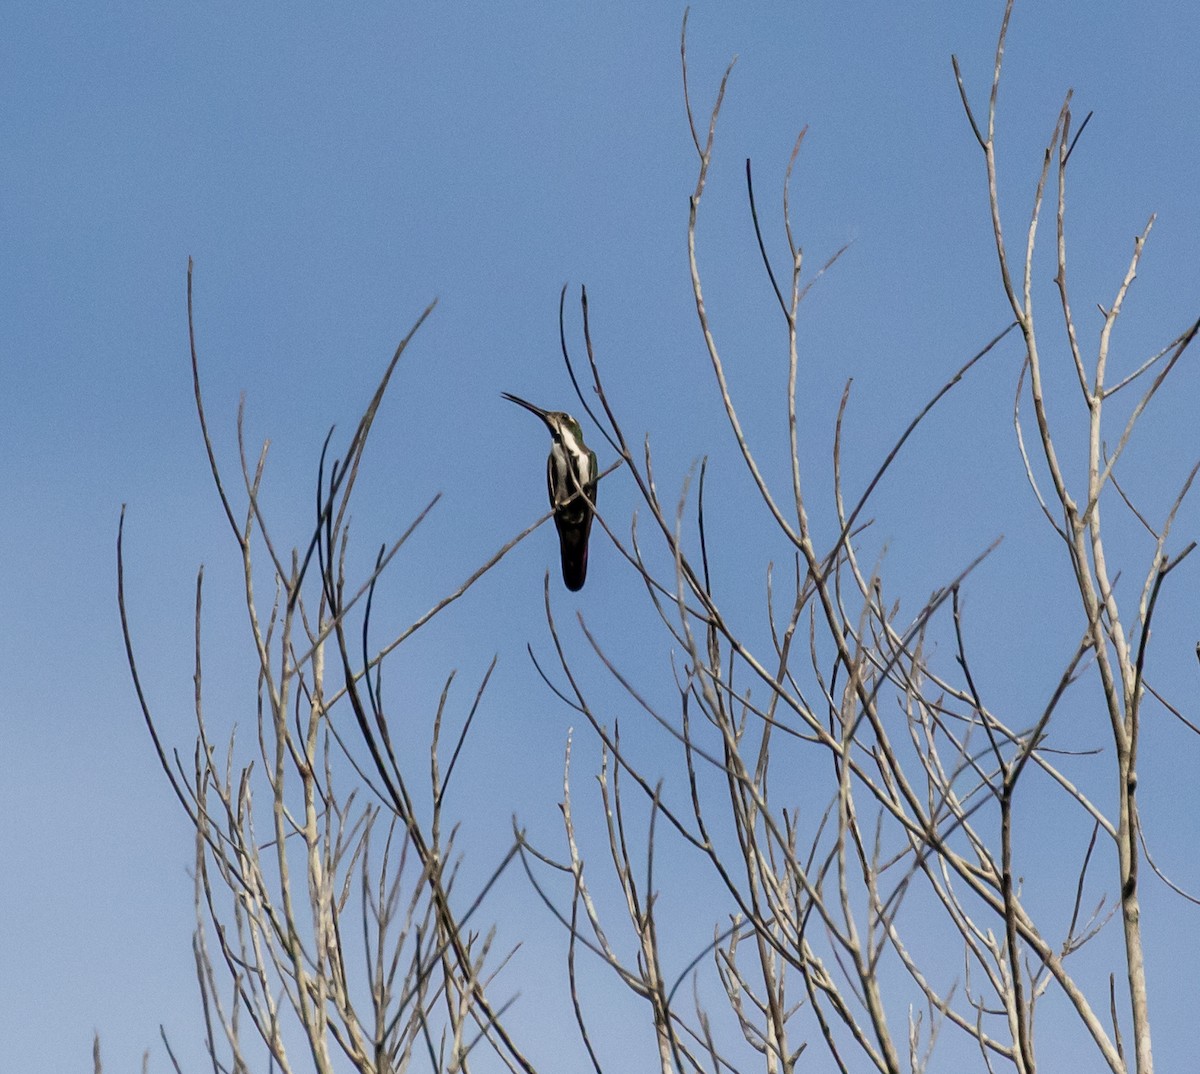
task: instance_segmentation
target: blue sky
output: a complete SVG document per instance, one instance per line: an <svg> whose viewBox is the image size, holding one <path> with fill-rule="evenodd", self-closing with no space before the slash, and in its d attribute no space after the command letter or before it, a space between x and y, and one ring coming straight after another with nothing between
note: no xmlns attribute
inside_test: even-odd
<svg viewBox="0 0 1200 1074"><path fill-rule="evenodd" d="M0 426L9 489L0 536L0 744L2 837L0 1031L7 1069L85 1069L93 1029L105 1038L106 1070L133 1070L161 1023L199 1070L199 1017L190 955L190 834L158 769L129 684L116 617L114 544L120 504L127 503L130 605L143 673L168 740L188 750L193 577L206 564L215 719L247 727L252 716L235 555L208 474L190 397L184 292L187 257L194 257L199 345L210 419L222 462L234 466L237 400L245 392L249 441L272 440L267 502L280 532L303 541L320 443L330 425L350 428L394 346L432 298L440 304L404 359L375 436L355 521L364 551L402 529L438 489L445 500L402 558L386 603L398 622L419 612L543 510L544 433L499 392L572 409L557 347L559 287L587 283L601 362L628 431L653 437L663 488L677 490L694 458L713 454L712 481L740 482L690 303L684 228L696 163L683 112L678 53L681 7L664 4L359 4L348 10L276 4L14 3L0 42ZM1008 320L990 244L981 158L962 113L948 58L958 53L972 98L983 106L1002 5L884 4L698 4L690 12L690 64L697 109L706 110L725 64L737 53L699 234L710 310L754 435L783 444L781 329L744 208L743 160L752 157L769 242L779 256L778 191L795 134L809 128L792 187L794 224L814 265L850 240L848 255L811 293L805 320L804 436L821 497L837 396L853 375L848 476L861 483L925 397ZM1200 137L1194 57L1200 14L1182 3L1017 4L999 115L1003 201L1020 227L1063 93L1074 86L1077 118L1094 111L1073 178L1073 267L1079 308L1109 300L1145 218L1159 214L1121 336L1121 362L1139 361L1197 315ZM912 608L1001 532L1007 541L972 598L1020 625L994 640L994 676L1018 706L1037 703L1059 671L1038 661L1062 639L1030 609L1066 576L1021 475L1010 423L1017 350L1009 346L946 403L883 491L879 513L898 592ZM514 813L552 840L567 716L537 682L523 648L547 646L540 582L556 551L548 529L528 540L405 660L415 720L452 666L471 684L500 655L461 807L483 843ZM1198 380L1190 365L1155 410L1148 446L1130 451L1127 474L1160 512L1195 456ZM577 608L632 661L642 655L626 624L639 591L610 548L596 544L587 589L553 594L564 620ZM1146 750L1164 791L1144 804L1172 835L1176 868L1194 874L1194 793L1170 726ZM762 557L743 555L746 537L734 512L714 520L715 554L732 601L761 626ZM1195 644L1195 566L1163 608L1164 662ZM1155 991L1161 1025L1200 999L1191 979ZM628 519L633 491L614 478L602 490L616 520ZM509 909L529 897L515 880L499 896ZM1181 664L1176 689L1195 693L1194 665ZM1179 533L1196 534L1195 510L1182 514Z"/></svg>

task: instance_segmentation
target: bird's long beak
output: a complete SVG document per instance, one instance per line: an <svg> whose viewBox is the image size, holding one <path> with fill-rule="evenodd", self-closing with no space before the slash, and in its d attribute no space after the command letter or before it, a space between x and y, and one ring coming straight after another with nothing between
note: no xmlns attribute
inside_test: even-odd
<svg viewBox="0 0 1200 1074"><path fill-rule="evenodd" d="M519 397L503 391L502 397L528 410L538 416L553 431L552 427L547 416L548 412L538 407Z"/></svg>

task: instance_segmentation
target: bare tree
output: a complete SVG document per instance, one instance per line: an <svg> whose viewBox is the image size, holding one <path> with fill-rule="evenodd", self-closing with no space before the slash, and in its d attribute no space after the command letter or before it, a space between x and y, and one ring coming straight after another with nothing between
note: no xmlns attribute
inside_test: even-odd
<svg viewBox="0 0 1200 1074"><path fill-rule="evenodd" d="M832 452L837 540L821 548L798 439L797 385L804 380L797 329L803 295L841 251L808 278L789 215L788 190L799 138L784 180L782 223L792 263L780 274L767 256L747 161L747 191L765 272L786 328L789 490L772 489L739 416L705 304L696 235L729 68L705 125L687 108L699 169L690 204L688 253L697 318L731 432L761 503L795 557L795 569L766 575L772 647L757 651L715 595L705 528L705 467L693 507L660 499L649 447L633 448L608 402L582 302L584 339L602 429L637 488L670 566L656 570L637 529L625 543L601 517L605 530L645 581L647 594L686 662L673 668L679 704L673 712L651 705L589 632L586 640L633 702L674 738L685 779L665 782L623 745L563 641L546 601L559 669L544 678L586 719L603 745L601 784L610 858L622 896L620 909L597 906L569 794L564 802L565 858L528 850L535 861L570 878L566 902L547 882L543 895L570 930L572 949L590 948L645 1005L658 1040L659 1070L794 1070L815 1043L825 1054L812 1069L926 1071L943 1026L975 1045L980 1069L1037 1070L1036 1025L1042 999L1074 1014L1106 1070L1153 1070L1139 901L1139 865L1144 859L1136 805L1139 717L1147 694L1175 712L1144 677L1151 622L1162 585L1195 544L1171 547L1171 526L1198 469L1188 471L1161 522L1151 522L1117 483L1115 469L1141 416L1197 334L1194 322L1137 367L1109 375L1110 342L1153 220L1139 237L1088 358L1067 289L1066 183L1076 132L1068 93L1047 148L1022 243L1014 257L1002 227L995 149L998 91L1012 2L1003 15L985 120L979 120L954 63L966 117L982 151L1000 281L1014 318L932 395L856 498L843 487L841 467L843 399ZM1013 419L1030 486L1070 563L1079 593L1079 639L1036 720L1015 724L976 689L960 593L970 574L993 548L946 574L944 585L907 620L885 598L885 578L862 560L866 512L874 490L915 428L975 365L1015 329L1024 352ZM675 922L661 919L652 863L662 837L680 840L708 862L723 891L724 911L704 906L716 932L707 960L743 1042L713 1030L718 1021L695 963L667 970L661 937ZM1090 835L1069 857L1079 865L1048 907L1025 896L1018 878L1014 802L1033 779L1086 821ZM1083 438L1049 416L1033 309L1033 262L1041 210L1054 189L1060 329L1075 366L1087 421ZM1111 782L1098 801L1076 783L1071 760L1095 741L1046 745L1068 693L1097 687L1113 744ZM1149 560L1131 600L1119 601L1101 524L1101 506L1111 502L1134 513L1149 535ZM1107 972L1088 971L1074 956L1118 914L1124 934L1123 957ZM1110 397L1142 384L1108 452ZM1118 883L1119 899L1086 906L1094 871L1107 869ZM824 810L804 811L798 773L826 788ZM954 658L935 664L927 639L947 623ZM1070 482L1060 452L1086 460L1081 483ZM634 956L621 956L613 915L626 923ZM643 796L649 824L632 823L629 794ZM678 986L691 975L695 1001L678 1000ZM1030 401L1035 415L1032 437L1020 409ZM584 1007L576 1004L580 1032L588 1039ZM604 1049L590 1048L598 1072Z"/></svg>
<svg viewBox="0 0 1200 1074"><path fill-rule="evenodd" d="M174 792L195 827L196 966L214 1072L258 1070L253 1042L267 1055L267 1069L335 1072L347 1060L356 1071L392 1074L427 1056L429 1070L461 1072L481 1044L514 1071L534 1070L503 1025L504 1003L492 1000L494 978L506 961L493 950L494 930L476 923L476 912L490 884L512 860L517 847L498 851L491 878L479 893L459 894L455 827L446 823L443 808L459 751L491 675L490 667L454 732L450 703L452 674L434 714L424 796L414 787L414 758L392 741L383 695L383 666L387 656L470 588L522 537L515 538L442 600L375 652L370 651L370 612L377 579L438 499L432 500L397 541L379 551L373 572L356 588L347 580L348 512L369 433L390 378L413 335L434 308L429 306L397 348L342 457L327 463L331 432L322 454L315 521L306 543L285 554L271 535L260 501L268 445L252 466L238 421L243 507L237 510L210 440L200 384L189 262L188 305L195 401L214 483L242 560L246 611L258 669L256 749L249 755L235 738L222 745L211 741L205 718L201 637L203 570L197 578L195 604L195 750L189 763L166 749L140 682L124 594L123 520L118 540L119 601L129 663L147 726ZM270 604L260 603L259 557L265 557ZM448 764L443 761L443 730L452 735ZM345 711L353 742L338 725ZM356 968L364 955L370 970L365 978Z"/></svg>
<svg viewBox="0 0 1200 1074"><path fill-rule="evenodd" d="M545 592L555 665L534 657L543 681L590 726L600 749L600 846L582 831L567 743L560 847L534 847L516 823L511 846L493 849L493 879L519 855L532 885L568 937L566 980L578 1030L596 1072L652 1065L668 1071L931 1070L948 1053L955 1069L1037 1071L1039 1014L1052 1009L1057 1034L1068 1017L1101 1070L1153 1071L1140 896L1141 863L1151 865L1137 813L1137 755L1144 700L1184 718L1145 675L1154 611L1167 578L1195 546L1172 540L1172 525L1200 465L1181 475L1178 495L1156 521L1118 481L1118 465L1143 414L1200 330L1193 322L1137 366L1109 368L1111 341L1154 218L1140 235L1090 348L1073 312L1067 277L1066 182L1078 138L1068 94L1054 124L1018 246L1004 237L995 142L1010 0L1001 25L986 111L971 99L953 62L967 123L981 150L1001 286L1012 315L936 390L858 493L843 482L843 423L850 387L832 421L832 504L810 493L821 467L800 450L804 358L798 334L803 296L842 251L809 274L789 213L789 185L802 134L785 169L780 221L790 260L781 272L768 255L747 161L747 195L766 278L780 310L782 366L786 371L788 488L775 489L739 413L705 301L697 232L730 65L704 122L693 109L684 32L681 48L687 117L699 164L689 209L687 253L698 326L733 441L762 511L789 552L784 570L763 563L771 643L763 648L718 595L706 525L707 465L673 503L661 497L650 446L631 443L605 389L584 290L580 308L590 390L582 391L567 343L565 288L559 310L564 357L582 405L616 456L614 479L633 482L643 509L627 536L591 502L598 525L641 582L666 639L683 658L662 673L675 689L668 709L620 667L581 617L582 650L564 636ZM196 406L215 483L241 558L258 678L256 749L211 741L205 720L200 634L202 574L196 585L195 752L188 763L165 747L139 681L123 585L120 604L131 670L159 759L196 830L196 962L214 1071L271 1070L466 1070L478 1054L517 1072L535 1069L507 1028L494 932L477 922L488 888L464 894L457 883L455 829L444 816L446 790L488 675L451 734L448 678L425 759L393 741L382 687L385 658L492 569L533 527L518 535L426 614L377 647L369 640L374 583L433 503L356 583L347 579L348 508L378 404L412 333L402 341L340 459L323 452L313 528L289 554L272 537L260 503L266 448L253 465L240 431L242 506L236 508L209 436L198 376L189 266L188 296ZM947 569L940 589L903 618L870 535L873 494L914 431L986 354L1016 344L1024 352L1012 414L1027 481L1078 588L1079 614L1070 654L1032 720L982 696L963 591L994 545ZM1032 784L1086 834L1061 854L1064 876L1035 898L1021 884L1021 798ZM655 1052L642 1059L589 1030L594 1011L580 981L599 966L643 1005ZM1045 206L1055 219L1057 305L1054 345L1034 323L1034 253ZM581 665L588 654L600 660L631 710L674 745L649 759L623 743L616 711ZM1147 532L1147 563L1124 557L1141 584L1119 591L1101 520L1106 507L1130 512ZM1053 417L1041 355L1049 348L1071 355L1084 423ZM686 921L662 912L679 875L655 869L668 840L705 867ZM1103 734L1111 737L1109 782L1098 793L1078 777L1077 760ZM1107 720L1060 732L1064 707L1084 690ZM1075 956L1121 923L1122 944L1106 946L1102 969ZM347 956L352 942L364 949L370 974L356 975ZM1104 874L1117 884L1115 900L1095 893ZM697 924L710 939L680 955ZM268 607L257 596L264 575L273 594Z"/></svg>

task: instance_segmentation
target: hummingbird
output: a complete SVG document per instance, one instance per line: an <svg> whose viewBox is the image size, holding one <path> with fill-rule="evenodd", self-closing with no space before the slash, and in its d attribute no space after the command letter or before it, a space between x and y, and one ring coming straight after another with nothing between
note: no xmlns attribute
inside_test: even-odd
<svg viewBox="0 0 1200 1074"><path fill-rule="evenodd" d="M598 470L596 455L584 443L581 428L577 420L565 412L544 410L511 393L502 393L503 397L537 415L547 427L552 437L552 444L547 463L547 480L550 503L559 537L563 580L568 590L577 591L584 585L587 568L587 548L596 497Z"/></svg>

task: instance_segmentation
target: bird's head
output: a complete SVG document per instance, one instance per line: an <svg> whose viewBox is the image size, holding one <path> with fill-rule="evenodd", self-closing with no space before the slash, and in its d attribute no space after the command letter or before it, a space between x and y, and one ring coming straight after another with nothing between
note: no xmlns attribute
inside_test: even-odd
<svg viewBox="0 0 1200 1074"><path fill-rule="evenodd" d="M582 430L577 420L566 412L544 410L515 395L506 392L501 395L506 399L524 408L538 416L547 427L554 439L561 442L564 438L564 431L572 436L575 442L582 442Z"/></svg>

